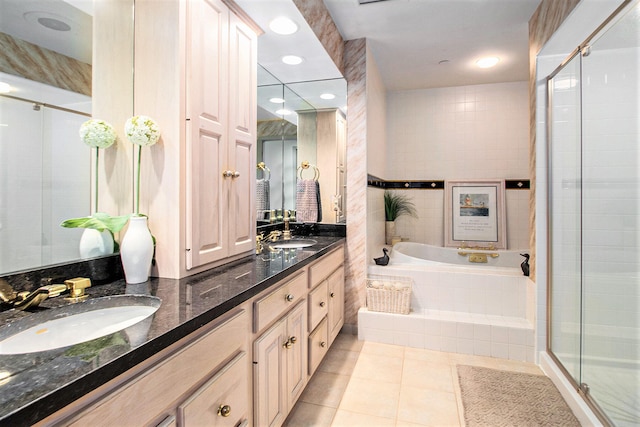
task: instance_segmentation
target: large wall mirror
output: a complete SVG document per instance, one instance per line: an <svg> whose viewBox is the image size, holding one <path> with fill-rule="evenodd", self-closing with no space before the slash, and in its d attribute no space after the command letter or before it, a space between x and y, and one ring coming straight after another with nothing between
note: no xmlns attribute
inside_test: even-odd
<svg viewBox="0 0 640 427"><path fill-rule="evenodd" d="M96 171L93 165L95 153L81 142L78 133L80 125L91 116L111 122L119 135L118 143L100 154L99 178L101 211L116 215L131 212L131 156L123 147L121 140L123 123L133 112L133 20L134 0L112 0L100 2L89 0L1 0L0 5L0 153L0 275L78 260L81 229L66 229L59 226L64 219L90 215Z"/></svg>
<svg viewBox="0 0 640 427"><path fill-rule="evenodd" d="M281 221L285 210L293 211L297 222L341 223L346 221L346 120L347 88L346 81L337 66L305 19L293 0L235 0L265 32L258 37L258 101L257 182L256 201L258 225ZM284 19L290 21L285 35L271 24ZM291 65L285 58L296 54L300 59Z"/></svg>
<svg viewBox="0 0 640 427"><path fill-rule="evenodd" d="M345 221L346 189L345 145L346 141L346 124L344 108L346 104L346 81L342 79L288 83L283 83L259 65L258 80L258 96L257 187L256 202L258 225L281 221L284 210L293 211L297 221L304 222L338 223ZM300 211L306 207L298 198L302 193L305 181L316 181L317 217L312 217L309 212Z"/></svg>

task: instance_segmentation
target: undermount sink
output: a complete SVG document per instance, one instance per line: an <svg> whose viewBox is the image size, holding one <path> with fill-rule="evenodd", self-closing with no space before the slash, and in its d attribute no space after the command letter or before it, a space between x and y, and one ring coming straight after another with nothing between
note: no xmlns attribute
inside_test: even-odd
<svg viewBox="0 0 640 427"><path fill-rule="evenodd" d="M119 295L92 299L82 302L34 313L6 325L0 329L0 355L23 354L51 350L85 342L115 333L139 322L153 314L160 307L161 301L158 297L142 295Z"/></svg>
<svg viewBox="0 0 640 427"><path fill-rule="evenodd" d="M271 248L280 249L303 248L310 247L316 244L317 242L316 240L308 239L293 239L289 240L284 240L272 243L270 243Z"/></svg>

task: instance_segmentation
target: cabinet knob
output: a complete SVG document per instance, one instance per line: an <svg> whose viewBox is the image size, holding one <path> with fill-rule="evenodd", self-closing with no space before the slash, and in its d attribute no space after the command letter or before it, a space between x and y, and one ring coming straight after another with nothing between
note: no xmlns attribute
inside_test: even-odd
<svg viewBox="0 0 640 427"><path fill-rule="evenodd" d="M288 302L292 302L294 300L294 296L292 294L288 294L285 296L285 300Z"/></svg>
<svg viewBox="0 0 640 427"><path fill-rule="evenodd" d="M334 298L335 294L334 292L331 292L330 295L331 298Z"/></svg>
<svg viewBox="0 0 640 427"><path fill-rule="evenodd" d="M295 336L291 336L289 341L293 344L295 344L297 342L297 338Z"/></svg>
<svg viewBox="0 0 640 427"><path fill-rule="evenodd" d="M319 343L320 347L325 348L326 346L326 342L324 341L322 341Z"/></svg>
<svg viewBox="0 0 640 427"><path fill-rule="evenodd" d="M223 172L223 176L224 178L228 178L233 177L234 173L234 172L230 170L227 170Z"/></svg>
<svg viewBox="0 0 640 427"><path fill-rule="evenodd" d="M319 303L320 307L325 307L326 303L323 301Z"/></svg>
<svg viewBox="0 0 640 427"><path fill-rule="evenodd" d="M220 405L217 412L218 416L227 417L229 417L231 412L231 409L229 405Z"/></svg>
<svg viewBox="0 0 640 427"><path fill-rule="evenodd" d="M232 178L239 178L240 176L240 172L238 171L234 171L232 175Z"/></svg>
<svg viewBox="0 0 640 427"><path fill-rule="evenodd" d="M291 349L293 345L290 340L287 340L283 345L283 347L287 349Z"/></svg>

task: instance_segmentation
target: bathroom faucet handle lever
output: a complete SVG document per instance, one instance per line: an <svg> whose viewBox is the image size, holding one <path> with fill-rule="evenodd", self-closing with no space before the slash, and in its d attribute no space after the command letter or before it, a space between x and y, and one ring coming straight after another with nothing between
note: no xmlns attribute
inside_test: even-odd
<svg viewBox="0 0 640 427"><path fill-rule="evenodd" d="M78 300L87 298L85 291L86 288L91 287L91 283L90 279L86 278L82 278L78 278L70 279L65 281L65 284L70 291L69 299Z"/></svg>

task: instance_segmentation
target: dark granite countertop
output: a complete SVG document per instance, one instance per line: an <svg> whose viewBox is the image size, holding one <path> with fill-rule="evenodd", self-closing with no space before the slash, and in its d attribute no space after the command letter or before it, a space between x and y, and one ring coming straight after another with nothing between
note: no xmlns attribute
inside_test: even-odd
<svg viewBox="0 0 640 427"><path fill-rule="evenodd" d="M96 340L59 349L21 355L0 355L0 425L30 425L44 418L69 404L246 301L343 243L345 237L312 236L318 243L310 248L273 251L264 250L262 255L249 256L238 261L181 279L152 278L143 284L127 285L124 280L93 286L87 289L90 298L94 298L125 294L144 294L159 297L163 302L153 315L139 323L123 330ZM29 313L12 309L0 313L0 324L4 325ZM58 297L46 300L41 305L43 310L69 304L64 298Z"/></svg>

